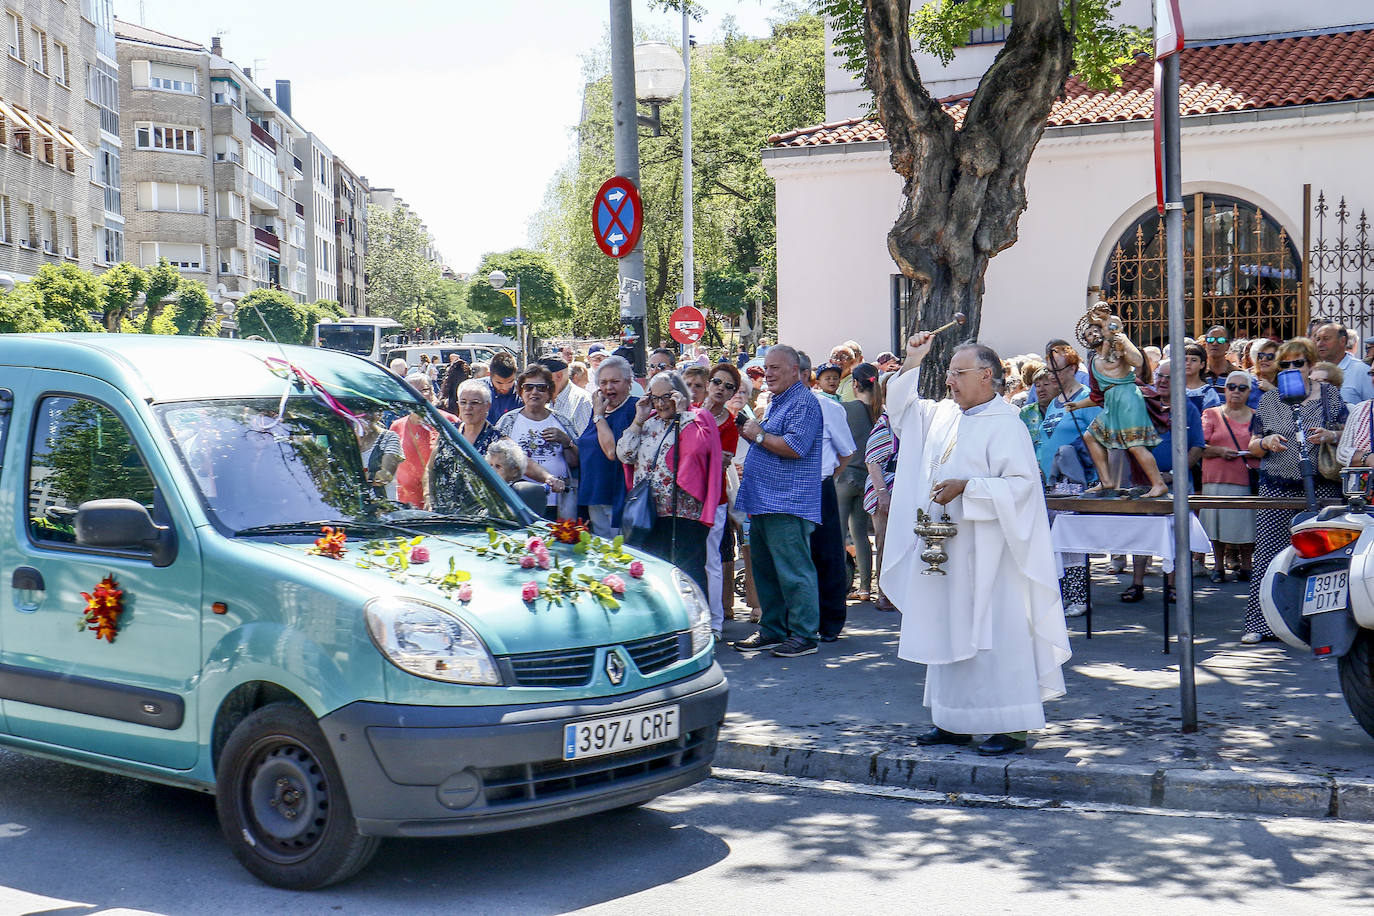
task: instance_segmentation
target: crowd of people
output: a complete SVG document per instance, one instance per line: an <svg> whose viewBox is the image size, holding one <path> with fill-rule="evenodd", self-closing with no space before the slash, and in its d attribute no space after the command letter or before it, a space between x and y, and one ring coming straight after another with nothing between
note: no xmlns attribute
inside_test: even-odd
<svg viewBox="0 0 1374 916"><path fill-rule="evenodd" d="M583 518L600 537L624 534L629 542L673 562L698 584L711 607L713 628L719 637L740 593L758 630L735 646L787 657L811 653L841 635L850 603L869 602L880 611L896 611L880 579L901 442L886 408L888 387L911 354L881 353L868 362L859 341L837 343L821 361L782 343L713 362L703 350L649 352L646 377L638 381L628 360L595 343L582 355L567 347L519 370L510 354L498 354L488 363L392 367L440 407L546 519ZM1041 351L1002 361L997 395L1016 410L1030 437L1045 493L1071 495L1139 483L1135 495L1151 496L1177 484L1213 497L1303 495L1299 458L1304 449L1331 451L1330 463L1374 465L1371 425L1374 379L1368 363L1350 352L1351 334L1341 325L1314 322L1306 337L1241 340L1219 325L1183 345L1187 419L1187 470L1174 468L1169 403L1170 363L1158 347L1144 346L1125 371L1103 365L1101 338L1050 339ZM1213 544L1212 563L1195 556L1194 572L1215 582L1249 581L1251 593L1244 619L1246 644L1272 639L1258 606L1258 574L1287 542L1289 510L1201 509L1199 518ZM374 429L377 479L406 500L441 506L455 456L437 450L412 420ZM1069 618L1087 611L1088 557L1067 565L1059 584L1062 607ZM1116 556L1111 571L1131 578L1119 597L1126 603L1142 601L1151 558ZM1143 391L1146 408L1106 429L1100 417L1124 385ZM1300 404L1278 393L1278 373L1292 369L1303 382ZM1337 495L1337 481L1318 476L1318 496ZM1115 481L1099 479L1104 455ZM1374 358L1374 337L1364 340L1366 358Z"/></svg>

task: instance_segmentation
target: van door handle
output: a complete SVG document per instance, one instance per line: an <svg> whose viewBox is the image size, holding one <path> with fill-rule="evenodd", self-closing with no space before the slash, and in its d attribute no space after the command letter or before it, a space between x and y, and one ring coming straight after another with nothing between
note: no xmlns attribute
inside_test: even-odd
<svg viewBox="0 0 1374 916"><path fill-rule="evenodd" d="M23 566L15 569L12 575L12 588L18 590L30 590L39 591L46 590L42 573L31 567Z"/></svg>

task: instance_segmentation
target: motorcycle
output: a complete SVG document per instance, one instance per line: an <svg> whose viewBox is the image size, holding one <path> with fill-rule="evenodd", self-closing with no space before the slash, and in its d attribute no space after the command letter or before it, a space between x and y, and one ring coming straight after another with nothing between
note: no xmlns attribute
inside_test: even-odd
<svg viewBox="0 0 1374 916"><path fill-rule="evenodd" d="M1374 738L1374 468L1349 468L1342 470L1342 490L1347 503L1297 515L1291 529L1291 546L1279 553L1266 569L1260 590L1261 605L1268 626L1284 643L1322 658L1336 660L1342 694L1351 713L1363 729Z"/></svg>

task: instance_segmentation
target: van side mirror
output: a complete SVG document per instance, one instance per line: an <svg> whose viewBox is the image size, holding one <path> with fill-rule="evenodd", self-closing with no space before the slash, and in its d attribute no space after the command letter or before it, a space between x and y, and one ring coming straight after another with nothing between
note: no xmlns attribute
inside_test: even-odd
<svg viewBox="0 0 1374 916"><path fill-rule="evenodd" d="M144 549L150 551L154 567L165 567L173 562L177 553L175 533L170 528L156 525L144 506L131 499L115 498L86 501L77 508L74 525L77 543L83 546L108 549Z"/></svg>

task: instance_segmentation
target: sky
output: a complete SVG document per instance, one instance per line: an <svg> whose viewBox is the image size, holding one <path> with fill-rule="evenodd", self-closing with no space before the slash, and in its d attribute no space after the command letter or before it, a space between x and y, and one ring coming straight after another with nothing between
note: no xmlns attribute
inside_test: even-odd
<svg viewBox="0 0 1374 916"><path fill-rule="evenodd" d="M539 209L550 177L568 158L581 103L583 56L601 47L608 30L609 0L310 0L238 0L230 4L188 3L183 0L115 0L116 17L208 46L213 35L221 32L225 56L241 67L253 69L255 81L270 88L276 79L291 79L294 118L375 187L393 187L426 222L449 266L460 273L474 271L484 254L526 244L530 217ZM778 0L704 0L709 13L692 28L698 43L718 34L724 17L731 15L746 34L765 35ZM647 0L634 0L635 27L680 44L681 15L650 10Z"/></svg>

